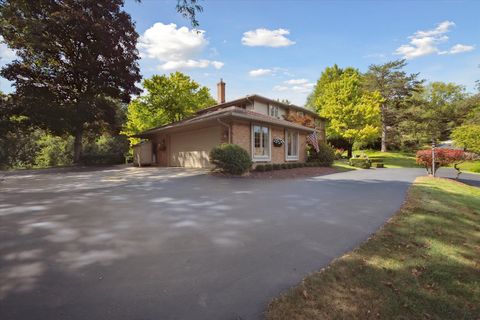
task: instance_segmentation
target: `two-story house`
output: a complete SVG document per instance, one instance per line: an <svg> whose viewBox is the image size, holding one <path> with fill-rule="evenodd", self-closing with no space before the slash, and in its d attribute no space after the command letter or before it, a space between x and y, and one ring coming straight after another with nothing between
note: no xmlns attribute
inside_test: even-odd
<svg viewBox="0 0 480 320"><path fill-rule="evenodd" d="M306 162L307 136L316 131L318 141L325 141L325 121L315 113L302 107L284 103L256 95L251 95L227 102L225 100L225 83L221 81L217 84L218 94L218 104L198 111L196 115L187 119L151 129L134 136L147 140L134 147L134 162L162 166L193 167L210 167L209 154L212 148L222 143L231 143L239 145L249 153L254 163Z"/></svg>

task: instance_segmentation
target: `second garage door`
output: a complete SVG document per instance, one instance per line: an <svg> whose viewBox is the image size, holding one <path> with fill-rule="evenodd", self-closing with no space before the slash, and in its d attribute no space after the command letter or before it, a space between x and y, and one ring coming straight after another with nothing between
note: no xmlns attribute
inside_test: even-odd
<svg viewBox="0 0 480 320"><path fill-rule="evenodd" d="M220 144L221 130L220 126L215 126L186 132L176 133L172 133L170 139L170 165L174 166L195 168L208 167L210 166L209 159L209 154L212 148Z"/></svg>

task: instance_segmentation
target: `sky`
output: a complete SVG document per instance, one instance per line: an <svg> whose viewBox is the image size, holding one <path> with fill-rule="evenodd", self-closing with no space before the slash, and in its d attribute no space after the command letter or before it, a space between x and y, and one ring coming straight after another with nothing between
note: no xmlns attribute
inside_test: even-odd
<svg viewBox="0 0 480 320"><path fill-rule="evenodd" d="M130 13L140 36L138 47L141 57L140 64L142 77L147 78L155 74L167 74L178 70L187 74L202 85L208 86L216 98L216 83L222 78L226 84L226 101L250 94L258 94L274 99L287 99L296 105L304 105L306 98L325 68L334 64L344 67L353 66L365 73L370 64L380 64L397 59L406 58L408 63L406 71L412 73L420 73L420 78L430 81L454 82L465 86L467 91L474 92L475 80L480 80L480 1L372 1L256 0L200 0L204 10L197 17L200 23L199 30L193 30L189 22L175 11L176 0L143 0L139 3L132 0L126 0L125 10ZM15 55L4 44L0 44L0 66L11 60ZM6 79L0 79L0 90L7 92L12 91Z"/></svg>

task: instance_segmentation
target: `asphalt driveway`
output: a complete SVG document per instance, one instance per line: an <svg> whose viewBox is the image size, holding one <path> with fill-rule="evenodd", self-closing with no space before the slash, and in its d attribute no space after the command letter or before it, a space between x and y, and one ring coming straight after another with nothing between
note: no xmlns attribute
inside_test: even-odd
<svg viewBox="0 0 480 320"><path fill-rule="evenodd" d="M0 319L114 319L143 320L172 319L259 319L269 300L299 281L307 274L317 270L339 255L355 247L383 224L402 204L407 188L416 176L425 174L422 169L391 169L354 171L307 179L283 180L226 179L208 176L197 170L146 168L110 168L95 170L66 170L8 175L0 185Z"/></svg>

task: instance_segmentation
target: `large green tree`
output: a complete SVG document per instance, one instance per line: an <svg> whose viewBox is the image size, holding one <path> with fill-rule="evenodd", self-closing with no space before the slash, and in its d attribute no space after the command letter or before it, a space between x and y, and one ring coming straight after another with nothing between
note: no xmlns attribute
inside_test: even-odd
<svg viewBox="0 0 480 320"><path fill-rule="evenodd" d="M95 134L115 124L117 100L128 102L131 94L140 93L134 84L140 80L136 44L138 36L130 16L123 10L124 0L0 0L0 32L9 47L16 50L18 58L2 69L1 75L13 82L16 89L15 100L23 108L22 113L28 116L33 124L59 135L71 134L75 137L74 150L74 161L79 162L82 148L82 139L85 134Z"/></svg>
<svg viewBox="0 0 480 320"><path fill-rule="evenodd" d="M184 119L201 109L215 104L216 102L211 96L207 87L202 86L183 73L178 72L167 75L154 75L149 79L145 79L143 83L146 93L131 102L128 107L127 116L127 121L123 132L128 135L132 135L151 128ZM131 137L131 142L134 143L139 140Z"/></svg>
<svg viewBox="0 0 480 320"><path fill-rule="evenodd" d="M420 91L417 98L421 101L422 99L424 104L423 111L419 114L420 118L419 121L424 122L426 131L425 135L436 140L448 140L452 130L463 123L467 114L470 112L471 105L464 103L468 96L463 86L454 83L432 82Z"/></svg>
<svg viewBox="0 0 480 320"><path fill-rule="evenodd" d="M480 124L465 124L454 129L452 133L452 137L456 145L464 148L469 151L480 154Z"/></svg>
<svg viewBox="0 0 480 320"><path fill-rule="evenodd" d="M351 73L355 72L355 68L349 68L343 69L335 64L331 67L326 67L324 71L322 72L320 77L317 81L315 86L311 94L307 98L306 107L313 111L320 112L322 106L318 104L318 98L323 95L327 86L331 83L340 79L341 75L345 73Z"/></svg>
<svg viewBox="0 0 480 320"><path fill-rule="evenodd" d="M352 147L354 142L367 141L377 138L379 134L380 118L380 106L382 99L378 92L371 92L363 89L363 77L357 69L348 68L335 80L331 81L322 87L322 94L317 97L315 104L321 106L319 114L323 117L327 118L329 122L327 132L331 136L336 136L346 139L349 143L348 156L352 157Z"/></svg>
<svg viewBox="0 0 480 320"><path fill-rule="evenodd" d="M389 137L389 131L393 136L397 133L398 129L399 118L401 117L402 111L407 105L408 101L414 92L420 91L422 81L418 79L418 74L407 74L403 69L406 65L406 60L398 60L379 65L371 65L368 71L365 75L365 84L368 89L372 91L376 91L380 93L383 99L381 106L381 151L386 153L389 142L393 137Z"/></svg>

